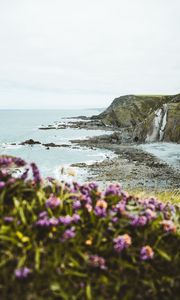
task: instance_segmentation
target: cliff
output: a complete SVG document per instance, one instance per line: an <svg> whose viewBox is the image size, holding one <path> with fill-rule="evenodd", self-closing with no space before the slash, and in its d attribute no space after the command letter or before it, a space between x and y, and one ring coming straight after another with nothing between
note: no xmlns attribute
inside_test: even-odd
<svg viewBox="0 0 180 300"><path fill-rule="evenodd" d="M172 96L172 95L163 96L143 95L129 95L123 96L116 98L108 108L98 116L93 117L93 119L99 119L104 123L102 124L115 127L122 130L124 137L127 133L128 138L137 142L149 142L164 141L180 143L180 94Z"/></svg>

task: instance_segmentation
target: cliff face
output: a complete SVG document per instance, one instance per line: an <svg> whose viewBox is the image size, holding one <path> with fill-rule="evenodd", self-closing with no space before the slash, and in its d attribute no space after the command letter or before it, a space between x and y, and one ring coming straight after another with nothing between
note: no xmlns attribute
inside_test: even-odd
<svg viewBox="0 0 180 300"><path fill-rule="evenodd" d="M180 142L180 94L173 96L143 96L129 95L120 97L115 99L109 107L102 113L97 117L106 125L111 125L123 129L123 132L127 132L131 134L131 139L138 142L153 142L157 141Z"/></svg>

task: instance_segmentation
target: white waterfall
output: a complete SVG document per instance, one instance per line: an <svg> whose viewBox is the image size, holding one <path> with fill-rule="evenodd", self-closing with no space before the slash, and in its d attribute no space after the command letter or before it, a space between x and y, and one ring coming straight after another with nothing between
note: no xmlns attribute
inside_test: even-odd
<svg viewBox="0 0 180 300"><path fill-rule="evenodd" d="M152 129L152 131L149 135L148 133L145 142L151 142L162 141L163 139L165 129L167 122L167 115L168 109L167 104L164 104L163 107L155 111L155 116L153 120Z"/></svg>

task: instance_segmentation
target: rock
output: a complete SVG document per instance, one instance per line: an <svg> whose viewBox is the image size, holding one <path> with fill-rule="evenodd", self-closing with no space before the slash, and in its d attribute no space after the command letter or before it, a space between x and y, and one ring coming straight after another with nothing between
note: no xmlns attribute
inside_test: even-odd
<svg viewBox="0 0 180 300"><path fill-rule="evenodd" d="M41 144L41 142L37 141L32 140L34 139L30 139L25 141L19 144L22 145L32 145Z"/></svg>
<svg viewBox="0 0 180 300"><path fill-rule="evenodd" d="M47 148L45 149L49 149L51 147L69 147L71 146L66 144L62 144L58 145L60 144L56 144L52 142L51 143L47 143L43 144L41 144Z"/></svg>
<svg viewBox="0 0 180 300"><path fill-rule="evenodd" d="M160 96L146 95L142 96L136 95L129 95L120 97L115 99L109 107L103 112L97 116L93 116L92 120L97 120L103 124L107 126L113 126L114 129L120 130L117 142L136 142L134 143L163 141L180 143L180 94L173 96ZM115 143L116 138L112 138L112 142Z"/></svg>

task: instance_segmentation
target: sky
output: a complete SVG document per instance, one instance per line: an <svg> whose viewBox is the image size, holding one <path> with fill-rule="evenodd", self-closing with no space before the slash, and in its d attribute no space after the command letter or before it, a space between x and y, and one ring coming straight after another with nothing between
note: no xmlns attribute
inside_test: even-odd
<svg viewBox="0 0 180 300"><path fill-rule="evenodd" d="M31 0L0 0L0 108L45 108L54 108L107 107L115 97L128 94L175 94L180 92L180 0L174 0Z"/></svg>

